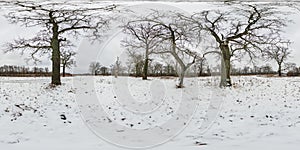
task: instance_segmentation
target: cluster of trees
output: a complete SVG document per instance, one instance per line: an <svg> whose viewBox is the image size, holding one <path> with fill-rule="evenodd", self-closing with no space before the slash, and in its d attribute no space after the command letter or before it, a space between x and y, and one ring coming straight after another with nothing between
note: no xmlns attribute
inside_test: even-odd
<svg viewBox="0 0 300 150"><path fill-rule="evenodd" d="M89 70L91 74L96 75L111 75L112 73L108 67L104 66L103 66L98 62L92 62L91 64L90 62Z"/></svg>
<svg viewBox="0 0 300 150"><path fill-rule="evenodd" d="M300 76L300 66L296 67L298 66L294 63L286 63L285 65L285 69L287 72L287 76Z"/></svg>
<svg viewBox="0 0 300 150"><path fill-rule="evenodd" d="M143 71L144 65L143 67L144 62L141 57L138 62L128 62L125 64L119 64L117 71L115 65L106 66L102 66L99 62L92 62L89 67L90 73L94 75L114 75L115 77L122 76L126 76L143 77ZM259 66L254 65L254 66L235 67L233 64L231 67L231 75L274 75L278 74L278 71L274 70L270 64ZM159 76L170 76L179 77L178 73L176 63L172 63L166 64L167 63L154 62L150 61L148 65L148 76L154 77ZM210 68L207 61L198 61L192 65L186 72L186 76L193 77L209 76L220 75L221 71L219 65ZM284 71L287 76L300 76L300 65L299 67L294 63L287 63L282 66L282 71ZM118 72L116 75L116 71Z"/></svg>
<svg viewBox="0 0 300 150"><path fill-rule="evenodd" d="M136 64L131 64L127 63L127 65L121 65L121 63L117 69L115 66L116 65L104 66L100 65L100 63L98 62L92 62L89 67L89 70L92 75L114 75L115 77L122 76L126 76L143 77L143 62L141 59L141 62ZM161 63L155 62L157 63L149 63L148 70L148 76L177 76L177 73L173 65L165 65Z"/></svg>
<svg viewBox="0 0 300 150"><path fill-rule="evenodd" d="M35 75L42 76L46 76L50 75L49 69L46 66L45 68L39 67L34 67L30 69L29 67L21 66L9 65L5 65L0 67L0 76L26 76Z"/></svg>
<svg viewBox="0 0 300 150"><path fill-rule="evenodd" d="M1 67L0 68L0 75L4 75L6 76L11 75L9 76L24 75L28 75L32 74L37 75L51 75L52 72L49 72L49 68L47 67L43 68L37 67L33 67L32 70L28 67L22 66L9 65L5 65ZM65 77L67 73L66 72L66 68L70 68L76 65L76 62L73 57L76 55L76 52L70 51L63 51L60 53L61 57L61 62L62 72L62 76ZM70 73L67 74L70 75Z"/></svg>
<svg viewBox="0 0 300 150"><path fill-rule="evenodd" d="M251 75L268 74L278 74L278 76L281 76L282 74L281 72L279 75L278 70L273 70L273 69L270 64L266 64L266 65L259 66L255 66L251 67L247 66L240 68L238 68L232 67L231 74L234 75ZM300 75L300 67L297 67L295 63L287 63L282 66L281 71L282 71L286 72L286 75L289 76L296 76Z"/></svg>
<svg viewBox="0 0 300 150"><path fill-rule="evenodd" d="M214 53L219 59L221 78L220 86L232 86L230 76L231 72L232 60L238 58L242 58L246 55L253 59L259 56L274 60L278 63L278 73L281 75L282 66L290 54L289 41L281 37L283 29L289 22L286 16L290 13L283 12L283 8L288 6L281 3L252 3L226 2L221 4L223 7L214 8L213 10L202 10L189 15L178 12L164 11L158 11L154 10L148 15L132 17L124 23L123 29L124 33L128 35L121 43L127 50L136 75L141 75L146 81L150 68L156 65L156 69L149 73L160 74L154 71L161 67L150 62L160 61L153 58L166 57L168 61L173 60L173 65L179 77L178 88L183 87L183 80L185 75L191 66L203 60L207 60L207 56ZM39 62L39 56L49 54L52 62L52 84L57 85L61 85L60 74L61 63L65 67L72 66L62 59L65 52L73 47L72 39L76 39L80 36L86 36L92 41L101 40L105 31L109 28L110 22L113 18L116 5L108 5L89 3L55 2L10 1L1 1L1 6L7 10L6 17L10 23L17 24L27 27L39 27L40 30L31 38L19 38L7 44L4 52L19 51L23 53L28 50L32 59ZM94 74L109 74L109 69L104 66L99 67L97 63L89 67ZM121 66L116 63L113 68L113 74L117 76ZM123 18L122 21L127 20Z"/></svg>
<svg viewBox="0 0 300 150"><path fill-rule="evenodd" d="M232 66L231 74L232 73L234 75L252 75L269 74L276 74L277 72L273 70L274 69L270 66L272 65L267 64L266 65L260 66L261 67L257 66L251 67L247 66L240 68L236 68Z"/></svg>
<svg viewBox="0 0 300 150"><path fill-rule="evenodd" d="M183 79L189 68L198 61L206 60L208 54L215 54L219 59L221 78L220 87L232 86L231 81L232 61L236 59L241 59L247 56L252 60L256 58L275 60L278 65L278 73L281 77L282 66L290 54L289 43L291 42L282 38L283 29L289 22L286 16L288 13L282 12L281 7L287 7L278 3L274 4L272 3L248 4L231 2L225 3L221 9L205 10L188 15L178 12L172 12L154 11L144 16L131 17L124 25L124 33L128 35L121 43L128 52L131 62L135 62L136 67L143 66L142 73L143 79L147 79L149 63L149 61L162 55L170 55L175 62L179 67L178 71L180 79L177 87L183 87ZM136 61L141 59L142 57L143 61Z"/></svg>
<svg viewBox="0 0 300 150"><path fill-rule="evenodd" d="M147 67L147 74L145 75L144 71L145 65L145 61L141 55L137 56L139 57L133 56L131 56L129 60L123 68L128 68L122 70L128 70L128 74L132 76L138 77L142 77L144 79L148 76L179 76L180 74L180 67L178 63L176 63L176 61L171 59L169 55L167 58L163 57L164 58L160 61L155 61L155 59L149 59ZM204 59L202 60L198 59L191 65L193 66L184 72L190 76L206 76L211 75L211 72L206 60Z"/></svg>

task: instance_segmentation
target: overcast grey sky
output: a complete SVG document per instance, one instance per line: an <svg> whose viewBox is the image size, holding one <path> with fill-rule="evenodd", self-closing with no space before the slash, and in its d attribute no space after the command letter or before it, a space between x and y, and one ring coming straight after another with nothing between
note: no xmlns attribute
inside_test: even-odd
<svg viewBox="0 0 300 150"><path fill-rule="evenodd" d="M78 46L74 49L79 52L76 58L77 66L74 70L77 73L81 73L88 72L88 67L91 61L98 61L107 66L114 63L117 56L122 56L124 51L120 46L120 41L123 36L120 30L116 29L111 31L112 36L104 39L103 43L99 44L91 44L88 40L84 39L79 39L74 41ZM145 10L150 8L155 9L162 10L169 10L180 9L188 13L198 12L213 6L210 4L198 2L134 2L128 3L127 1L126 5L130 5L132 9L140 13L145 13ZM9 42L18 37L29 37L33 35L38 28L31 29L9 24L3 16L3 12L1 12L0 23L0 43L1 45L7 42ZM289 59L289 62L294 62L298 65L300 65L300 42L298 42L300 39L300 14L298 13L290 16L295 23L288 26L285 31L286 31L285 36L289 38L293 43L291 47L293 51L292 54L292 58ZM0 51L0 66L5 64L14 65L21 65L30 66L35 65L32 63L26 64L25 60L26 56L20 56L18 52L4 54L3 51ZM51 63L49 59L45 56L42 60L43 61L36 66L47 66L51 69Z"/></svg>

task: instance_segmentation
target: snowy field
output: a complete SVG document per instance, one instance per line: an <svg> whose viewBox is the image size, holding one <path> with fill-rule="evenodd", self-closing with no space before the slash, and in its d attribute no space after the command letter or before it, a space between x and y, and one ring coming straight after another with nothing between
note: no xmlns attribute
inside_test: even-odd
<svg viewBox="0 0 300 150"><path fill-rule="evenodd" d="M14 78L0 77L0 148L4 150L42 150L112 150L123 149L113 144L135 143L129 140L130 134L129 130L134 129L141 131L160 126L160 130L152 134L164 134L170 136L173 128L187 126L180 134L171 139L167 143L151 148L161 150L200 150L240 150L269 149L280 150L284 149L295 150L299 149L300 143L300 78L271 78L251 76L247 77L233 77L233 88L222 89L218 88L218 78L213 77L197 78L185 78L185 89L175 89L176 78L152 78L147 81L143 81L139 78L129 78L123 77L116 79L109 77L73 77L63 78L63 85L54 89L49 86L50 78ZM101 129L105 137L105 131L116 136L120 135L124 136L124 140L111 143L107 142L101 138L86 125L90 122L97 123L104 127L113 124L118 124L123 128L112 130ZM191 102L196 102L198 106L192 116L184 115L189 110L178 111L181 104L180 100ZM105 111L107 116L96 116L99 118L83 118L80 112L81 108L89 108L89 113L96 112L100 107ZM88 106L90 93L95 93L101 105ZM162 124L175 117L180 118L174 126L165 126ZM134 97L135 101L128 101L126 93ZM141 143L148 138L154 141L155 137L145 137ZM194 108L191 103L187 103L188 108ZM136 112L146 111L141 116ZM77 99L86 95L87 99ZM74 80L79 81L83 85L79 85ZM210 126L206 130L205 122ZM89 85L92 80L94 85ZM127 86L128 91L124 92ZM132 103L131 108L128 103ZM140 104L137 108L135 104ZM147 108L156 108L151 110Z"/></svg>

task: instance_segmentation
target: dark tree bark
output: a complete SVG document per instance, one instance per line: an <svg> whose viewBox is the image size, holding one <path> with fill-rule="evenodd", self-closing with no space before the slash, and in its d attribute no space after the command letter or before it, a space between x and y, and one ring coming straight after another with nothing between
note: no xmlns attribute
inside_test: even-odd
<svg viewBox="0 0 300 150"><path fill-rule="evenodd" d="M59 34L59 29L58 25L53 16L53 12L51 11L50 10L49 15L50 21L53 26L52 29L52 33L53 35L51 39L52 58L52 72L51 79L52 77L51 84L56 85L61 85L60 72L60 66L61 62L60 57L60 51Z"/></svg>
<svg viewBox="0 0 300 150"><path fill-rule="evenodd" d="M149 47L146 43L146 49L145 47L146 50L144 63L143 68L143 75L142 79L145 80L147 80L148 75L148 71L149 59Z"/></svg>
<svg viewBox="0 0 300 150"><path fill-rule="evenodd" d="M221 79L220 86L222 87L231 86L232 84L231 85L230 70L230 66L231 66L230 62L231 56L228 44L229 43L225 42L220 45L220 47L222 56L221 59Z"/></svg>
<svg viewBox="0 0 300 150"><path fill-rule="evenodd" d="M143 69L143 79L142 77L143 80L147 80L148 74L148 70L149 58L147 57L146 56L145 61Z"/></svg>
<svg viewBox="0 0 300 150"><path fill-rule="evenodd" d="M282 68L281 65L282 64L279 64L278 69L278 74L281 78L282 74L282 69L280 68Z"/></svg>
<svg viewBox="0 0 300 150"><path fill-rule="evenodd" d="M66 65L63 65L63 77L67 76L66 75Z"/></svg>

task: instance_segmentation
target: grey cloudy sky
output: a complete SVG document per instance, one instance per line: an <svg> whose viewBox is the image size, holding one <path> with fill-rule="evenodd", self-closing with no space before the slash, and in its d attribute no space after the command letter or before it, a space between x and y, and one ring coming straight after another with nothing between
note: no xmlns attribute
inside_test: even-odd
<svg viewBox="0 0 300 150"><path fill-rule="evenodd" d="M77 67L73 69L75 73L81 73L88 72L88 67L91 61L98 61L107 66L114 63L117 56L122 56L124 52L120 45L120 41L123 37L119 29L115 29L111 31L112 36L107 38L103 40L103 43L99 44L91 44L88 40L84 39L78 39L74 41L78 46L74 49L79 52L76 58L77 63ZM140 13L146 12L144 10L148 8L163 10L169 10L180 9L189 13L197 12L212 6L206 3L193 2L131 2L123 3L123 4L130 5L130 7ZM0 19L0 45L11 41L15 38L20 37L29 37L33 35L38 28L30 29L14 25L9 24L3 16L3 12L0 12ZM286 31L285 36L289 38L293 43L291 47L293 51L292 54L292 58L289 59L290 62L294 62L298 65L300 65L300 42L298 42L300 38L300 13L295 13L297 14L291 15L291 19L294 20L294 23L288 26L285 31ZM18 52L4 54L3 51L0 51L0 66L5 64L14 65L18 65L33 66L33 63L26 64L25 60L26 56L20 56ZM50 69L51 64L50 60L46 56L42 60L42 62L36 65L46 67L47 65Z"/></svg>

